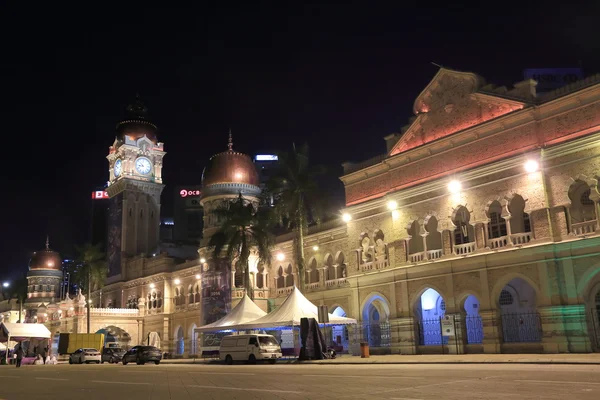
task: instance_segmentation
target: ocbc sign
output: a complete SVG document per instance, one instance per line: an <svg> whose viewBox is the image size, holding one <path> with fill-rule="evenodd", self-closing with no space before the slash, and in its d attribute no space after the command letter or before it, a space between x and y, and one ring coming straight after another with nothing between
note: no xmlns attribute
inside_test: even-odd
<svg viewBox="0 0 600 400"><path fill-rule="evenodd" d="M200 196L201 193L200 190L190 190L182 189L180 192L180 196L183 198L190 196Z"/></svg>

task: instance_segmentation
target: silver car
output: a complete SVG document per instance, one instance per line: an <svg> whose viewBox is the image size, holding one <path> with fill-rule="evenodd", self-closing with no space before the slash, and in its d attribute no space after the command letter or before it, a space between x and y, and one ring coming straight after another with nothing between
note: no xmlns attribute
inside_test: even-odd
<svg viewBox="0 0 600 400"><path fill-rule="evenodd" d="M77 363L78 364L94 362L98 364L101 362L101 353L97 349L91 348L81 348L73 352L69 357L69 364Z"/></svg>

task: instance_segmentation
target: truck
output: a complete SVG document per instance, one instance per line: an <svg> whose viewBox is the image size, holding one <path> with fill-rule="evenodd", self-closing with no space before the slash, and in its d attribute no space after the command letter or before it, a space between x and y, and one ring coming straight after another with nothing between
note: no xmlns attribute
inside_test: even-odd
<svg viewBox="0 0 600 400"><path fill-rule="evenodd" d="M58 352L61 355L70 354L81 348L93 348L101 351L104 346L104 334L90 334L68 333L62 333L59 335Z"/></svg>

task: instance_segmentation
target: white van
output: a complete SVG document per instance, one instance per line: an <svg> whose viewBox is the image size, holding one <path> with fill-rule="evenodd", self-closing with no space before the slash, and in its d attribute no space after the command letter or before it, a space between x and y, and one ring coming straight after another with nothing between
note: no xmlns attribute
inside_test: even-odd
<svg viewBox="0 0 600 400"><path fill-rule="evenodd" d="M243 335L236 335L226 336L222 339L219 351L219 357L221 361L225 361L227 364L231 364L235 361L247 361L251 364L261 360L275 363L278 359L282 357L282 352L279 343L272 335L260 334L245 334Z"/></svg>

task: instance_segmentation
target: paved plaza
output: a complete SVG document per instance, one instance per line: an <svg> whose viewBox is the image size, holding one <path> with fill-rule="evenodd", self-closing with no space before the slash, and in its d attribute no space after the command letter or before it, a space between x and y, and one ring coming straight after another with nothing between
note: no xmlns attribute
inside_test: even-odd
<svg viewBox="0 0 600 400"><path fill-rule="evenodd" d="M420 364L408 365L296 365L292 364L270 365L237 365L231 366L208 364L188 365L184 364L129 366L103 364L93 365L26 366L20 369L7 366L0 367L0 398L5 400L58 398L62 400L97 399L253 399L398 399L410 400L442 398L446 400L459 399L572 399L583 400L600 398L600 365L458 364L452 365Z"/></svg>

